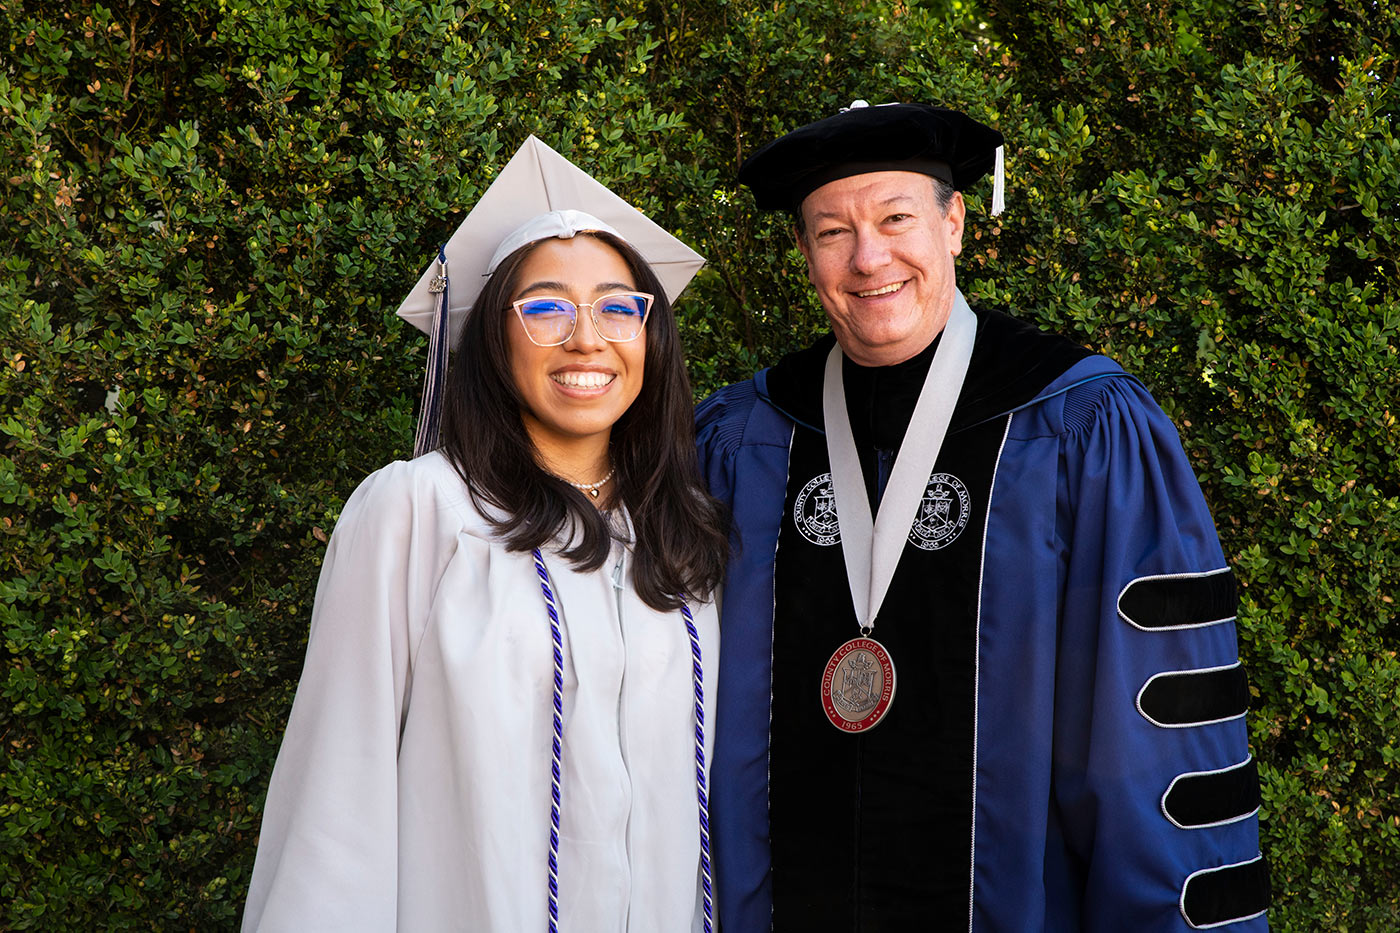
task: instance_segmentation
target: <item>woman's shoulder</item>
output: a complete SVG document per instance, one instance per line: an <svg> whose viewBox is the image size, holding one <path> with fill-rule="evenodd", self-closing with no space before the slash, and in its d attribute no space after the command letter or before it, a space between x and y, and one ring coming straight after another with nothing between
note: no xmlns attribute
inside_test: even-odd
<svg viewBox="0 0 1400 933"><path fill-rule="evenodd" d="M488 536L490 527L470 495L467 485L442 451L433 451L417 458L392 462L368 475L347 500L338 525L368 523L382 528L386 525L430 525L452 533L463 531L482 537Z"/></svg>

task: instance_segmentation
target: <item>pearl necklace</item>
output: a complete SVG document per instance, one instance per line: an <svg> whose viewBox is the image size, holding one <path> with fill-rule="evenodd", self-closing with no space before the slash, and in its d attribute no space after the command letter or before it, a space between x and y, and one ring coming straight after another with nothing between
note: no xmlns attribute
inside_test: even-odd
<svg viewBox="0 0 1400 933"><path fill-rule="evenodd" d="M591 483L576 483L565 480L573 487L588 494L596 500L599 496L599 490L611 480L615 473L615 466L601 480Z"/></svg>

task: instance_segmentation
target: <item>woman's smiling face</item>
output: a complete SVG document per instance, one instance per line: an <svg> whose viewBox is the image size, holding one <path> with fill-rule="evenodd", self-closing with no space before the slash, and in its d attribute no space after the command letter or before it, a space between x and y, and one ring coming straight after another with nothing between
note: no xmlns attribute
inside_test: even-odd
<svg viewBox="0 0 1400 933"><path fill-rule="evenodd" d="M621 344L604 340L597 332L591 315L580 307L572 337L557 346L539 347L530 340L517 313L510 306L499 312L512 316L506 327L511 377L522 401L522 420L537 448L546 455L586 441L608 440L613 425L636 399L642 386L646 346L646 330L633 340ZM594 236L580 235L567 239L552 238L539 243L518 267L513 301L536 296L563 297L577 305L586 305L608 294L637 291L638 286L626 261L614 248Z"/></svg>

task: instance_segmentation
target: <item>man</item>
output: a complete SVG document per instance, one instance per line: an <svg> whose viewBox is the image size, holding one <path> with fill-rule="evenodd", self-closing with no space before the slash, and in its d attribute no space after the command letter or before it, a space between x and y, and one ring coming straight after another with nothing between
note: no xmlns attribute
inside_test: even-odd
<svg viewBox="0 0 1400 933"><path fill-rule="evenodd" d="M1000 134L962 114L921 105L856 106L792 132L755 154L739 171L762 209L787 209L833 335L705 401L698 413L701 462L714 493L732 504L740 543L726 581L711 800L721 924L726 933L766 930L1086 930L1134 933L1213 927L1263 931L1269 888L1257 841L1258 782L1242 723L1248 699L1233 628L1235 585L1175 429L1140 384L1114 363L994 310L970 311L954 281L966 210L960 192L999 162Z"/></svg>

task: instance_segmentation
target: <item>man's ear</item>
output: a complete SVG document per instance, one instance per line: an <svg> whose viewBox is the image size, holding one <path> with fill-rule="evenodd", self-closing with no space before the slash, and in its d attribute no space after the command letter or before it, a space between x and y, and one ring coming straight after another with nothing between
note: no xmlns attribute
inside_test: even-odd
<svg viewBox="0 0 1400 933"><path fill-rule="evenodd" d="M965 225L965 203L961 192L955 191L950 201L944 220L948 225L947 231L950 253L953 257L960 255L962 248L962 242Z"/></svg>
<svg viewBox="0 0 1400 933"><path fill-rule="evenodd" d="M796 224L791 229L798 248L810 265L811 258L809 247L805 236Z"/></svg>
<svg viewBox="0 0 1400 933"><path fill-rule="evenodd" d="M806 263L808 279L814 285L816 284L812 277L812 258L810 246L806 235L802 228L795 223L792 230L798 247L803 256Z"/></svg>

